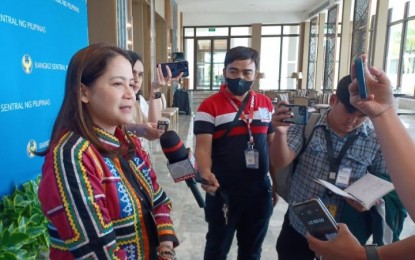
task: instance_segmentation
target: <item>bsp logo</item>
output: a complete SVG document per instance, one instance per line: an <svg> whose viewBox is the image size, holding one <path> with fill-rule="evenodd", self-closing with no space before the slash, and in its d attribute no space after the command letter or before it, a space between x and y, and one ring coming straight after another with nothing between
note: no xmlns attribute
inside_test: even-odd
<svg viewBox="0 0 415 260"><path fill-rule="evenodd" d="M36 155L32 152L35 152L37 149L37 145L36 141L32 139L31 141L30 139L27 145L27 153L28 157L32 158Z"/></svg>
<svg viewBox="0 0 415 260"><path fill-rule="evenodd" d="M26 74L30 74L32 71L33 63L31 58L28 54L24 54L22 58L22 66L23 70Z"/></svg>

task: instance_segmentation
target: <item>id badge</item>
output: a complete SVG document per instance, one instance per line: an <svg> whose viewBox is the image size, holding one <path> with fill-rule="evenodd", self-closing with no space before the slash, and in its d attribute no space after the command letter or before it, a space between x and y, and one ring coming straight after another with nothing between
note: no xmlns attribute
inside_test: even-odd
<svg viewBox="0 0 415 260"><path fill-rule="evenodd" d="M334 218L336 217L337 207L336 205L326 205L326 206L330 213L333 217Z"/></svg>
<svg viewBox="0 0 415 260"><path fill-rule="evenodd" d="M352 169L349 167L341 167L338 172L336 180L335 185L342 188L345 188L349 186L349 182L351 174Z"/></svg>
<svg viewBox="0 0 415 260"><path fill-rule="evenodd" d="M259 158L259 154L257 150L252 148L249 148L245 150L245 155L246 167L249 168L253 169L257 169L259 168L259 164L258 162Z"/></svg>
<svg viewBox="0 0 415 260"><path fill-rule="evenodd" d="M329 179L332 184L336 178L336 172L332 172L332 170L329 174Z"/></svg>

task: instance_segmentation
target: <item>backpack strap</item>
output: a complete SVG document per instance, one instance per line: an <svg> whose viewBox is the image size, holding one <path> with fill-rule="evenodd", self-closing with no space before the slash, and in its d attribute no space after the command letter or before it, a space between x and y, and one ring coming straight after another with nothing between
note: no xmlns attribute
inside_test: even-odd
<svg viewBox="0 0 415 260"><path fill-rule="evenodd" d="M309 117L308 123L302 128L302 134L303 142L301 150L290 164L280 169L276 177L276 191L284 200L288 202L288 198L290 190L292 177L294 173L300 156L303 152L312 138L312 136L314 133L315 126L320 118L320 113L311 113Z"/></svg>
<svg viewBox="0 0 415 260"><path fill-rule="evenodd" d="M303 142L301 150L295 158L293 162L293 169L292 173L294 174L296 166L301 155L305 150L311 140L315 130L315 126L320 118L321 114L319 113L311 113L308 120L307 124L303 127L303 134L302 132L303 138Z"/></svg>
<svg viewBox="0 0 415 260"><path fill-rule="evenodd" d="M319 113L311 113L309 116L308 122L303 128L303 140L304 140L302 148L300 152L297 157L304 151L310 141L312 136L313 136L315 129L315 127L317 123L321 116L321 114Z"/></svg>

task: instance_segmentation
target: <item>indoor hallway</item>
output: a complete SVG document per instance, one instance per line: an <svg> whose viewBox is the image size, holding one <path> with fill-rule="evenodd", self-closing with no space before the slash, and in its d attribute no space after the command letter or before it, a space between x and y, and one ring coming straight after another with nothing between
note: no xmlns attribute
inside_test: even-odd
<svg viewBox="0 0 415 260"><path fill-rule="evenodd" d="M204 213L202 208L199 208L191 192L184 182L174 183L172 178L170 177L166 166L167 160L160 148L159 141L153 141L151 145L152 155L152 160L162 186L171 198L173 203L172 217L174 222L177 235L181 244L176 250L177 260L199 260L203 259L203 255L205 242L205 236L207 229L207 224L204 220ZM274 210L270 223L267 235L263 245L262 259L277 259L277 254L275 248L276 241L280 231L284 215L288 205L281 198ZM194 151L193 119L193 115L179 115L179 126L176 130L181 138L186 147L190 147ZM401 116L406 126L415 139L415 116ZM415 225L408 217L401 238L415 234ZM236 238L228 256L229 260L237 259L237 253ZM193 113L196 108L192 108ZM198 184L199 189L203 192Z"/></svg>

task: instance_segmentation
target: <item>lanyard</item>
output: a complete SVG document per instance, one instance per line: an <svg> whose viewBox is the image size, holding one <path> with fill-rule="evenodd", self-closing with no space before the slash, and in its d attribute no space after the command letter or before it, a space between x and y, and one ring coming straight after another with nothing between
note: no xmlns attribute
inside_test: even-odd
<svg viewBox="0 0 415 260"><path fill-rule="evenodd" d="M255 96L253 93L252 95L249 109L248 120L243 110L240 116L241 120L245 122L247 125L249 137L249 143L251 147L252 148L254 144L254 141L251 128L251 124L253 120L254 104ZM235 109L237 112L238 110L238 108L234 101L231 99L229 99L230 102Z"/></svg>
<svg viewBox="0 0 415 260"><path fill-rule="evenodd" d="M333 144L331 136L331 134L327 129L325 132L325 136L327 148L329 162L330 170L331 173L335 173L334 179L329 177L329 182L334 183L337 177L338 172L341 162L342 159L348 149L353 143L357 138L358 136L357 134L348 137L345 143L342 147L337 157L334 157Z"/></svg>

